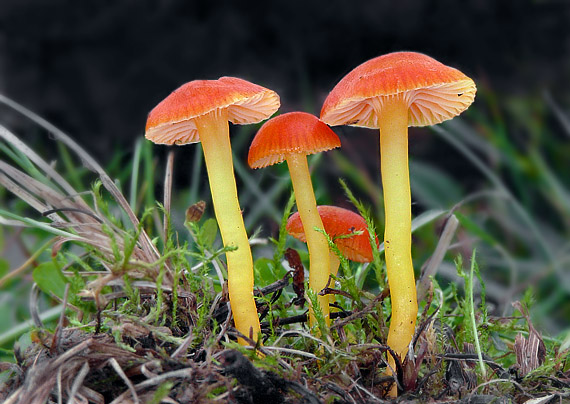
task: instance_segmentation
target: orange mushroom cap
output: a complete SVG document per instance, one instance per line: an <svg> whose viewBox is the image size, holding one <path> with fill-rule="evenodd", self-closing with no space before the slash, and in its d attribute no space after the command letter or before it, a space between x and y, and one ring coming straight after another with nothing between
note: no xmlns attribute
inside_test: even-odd
<svg viewBox="0 0 570 404"><path fill-rule="evenodd" d="M285 160L287 154L300 153L308 155L340 147L340 140L330 127L313 115L303 112L291 112L274 117L264 123L257 133L250 146L248 157L248 163L251 168L260 168L279 163Z"/></svg>
<svg viewBox="0 0 570 404"><path fill-rule="evenodd" d="M424 54L413 52L394 52L364 62L349 73L335 86L326 99L321 110L321 119L330 125L348 125L372 128L380 128L376 111L381 109L382 103L391 97L401 95L407 102L409 109L408 126L424 126L439 123L460 114L473 102L476 91L475 82L458 70L447 66Z"/></svg>
<svg viewBox="0 0 570 404"><path fill-rule="evenodd" d="M322 220L325 232L332 238L342 254L347 258L353 261L360 262L370 262L374 259L369 239L369 235L366 223L364 218L356 213L346 209L334 206L320 205L317 209ZM286 227L289 234L303 242L307 242L300 216L297 211L288 219ZM353 234L358 231L362 231L362 234L354 234L352 237L335 239L335 237Z"/></svg>
<svg viewBox="0 0 570 404"><path fill-rule="evenodd" d="M145 137L155 143L162 144L183 144L199 142L199 135L193 119L218 109L227 109L229 121L235 124L243 124L256 123L266 119L276 112L280 105L279 96L273 91L242 79L231 77L222 77L217 80L195 80L187 83L178 88L156 106L148 115Z"/></svg>

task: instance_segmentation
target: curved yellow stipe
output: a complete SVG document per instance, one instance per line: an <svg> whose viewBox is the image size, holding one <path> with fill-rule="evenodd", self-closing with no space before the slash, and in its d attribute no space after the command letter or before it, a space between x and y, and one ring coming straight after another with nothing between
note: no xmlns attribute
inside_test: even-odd
<svg viewBox="0 0 570 404"><path fill-rule="evenodd" d="M382 106L380 117L380 138L382 182L383 186L385 211L385 234L384 239L385 255L392 308L392 313L387 344L403 361L407 353L409 344L414 334L417 314L417 301L413 266L411 255L411 202L408 161L408 105L403 99L396 99ZM389 363L395 370L394 359L389 355Z"/></svg>
<svg viewBox="0 0 570 404"><path fill-rule="evenodd" d="M195 119L203 149L207 169L214 208L224 246L236 246L237 250L228 252L226 256L228 272L228 286L230 302L237 330L255 341L260 337L260 325L253 294L254 279L253 270L253 261L248 239L238 199L233 166L227 114L226 110L217 110ZM243 339L239 339L240 344L247 344Z"/></svg>
<svg viewBox="0 0 570 404"><path fill-rule="evenodd" d="M310 259L309 278L309 288L317 294L327 285L329 278L329 247L325 235L313 229L324 229L322 221L318 212L309 171L306 155L301 153L294 153L286 155L286 159L289 169L298 209L306 236ZM318 296L318 302L325 319L327 326L330 325L329 304L329 296ZM313 310L310 310L310 325L313 326L315 321Z"/></svg>

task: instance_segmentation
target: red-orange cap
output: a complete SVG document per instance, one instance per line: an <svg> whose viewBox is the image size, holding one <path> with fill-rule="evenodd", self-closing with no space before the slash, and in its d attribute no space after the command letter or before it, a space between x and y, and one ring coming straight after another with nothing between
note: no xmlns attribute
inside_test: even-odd
<svg viewBox="0 0 570 404"><path fill-rule="evenodd" d="M374 58L363 63L349 73L335 86L326 99L321 110L321 119L330 125L348 125L375 128L379 128L378 117L376 112L390 97L401 96L407 101L409 108L409 126L424 126L439 123L460 114L473 102L476 91L475 82L458 70L444 65L432 58L423 54L412 52L396 52Z"/></svg>
<svg viewBox="0 0 570 404"><path fill-rule="evenodd" d="M289 112L275 117L264 123L254 138L249 149L248 162L251 168L261 168L281 162L285 159L287 154L301 153L308 155L340 147L340 140L330 127L313 115L303 112Z"/></svg>
<svg viewBox="0 0 570 404"><path fill-rule="evenodd" d="M221 109L227 109L229 121L235 124L243 124L256 123L266 119L276 112L280 105L279 96L273 91L242 79L231 77L222 77L217 80L197 80L186 83L173 92L156 106L148 115L145 137L155 143L162 144L183 144L199 142L199 137L193 118Z"/></svg>
<svg viewBox="0 0 570 404"><path fill-rule="evenodd" d="M353 261L360 262L369 262L373 260L373 255L366 223L363 217L356 213L346 209L334 206L320 205L317 209L322 220L325 232L332 238L342 254L347 258ZM286 228L289 234L303 242L307 242L302 223L298 211L288 218ZM358 231L362 231L362 234L356 234L351 237L334 239L335 237L353 234Z"/></svg>

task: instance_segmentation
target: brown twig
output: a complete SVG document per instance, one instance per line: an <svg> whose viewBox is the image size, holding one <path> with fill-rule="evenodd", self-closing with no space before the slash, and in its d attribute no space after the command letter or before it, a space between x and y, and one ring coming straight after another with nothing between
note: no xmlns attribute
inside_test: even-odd
<svg viewBox="0 0 570 404"><path fill-rule="evenodd" d="M382 293L378 295L371 301L361 310L355 310L352 314L345 318L341 321L335 322L332 326L331 324L331 329L335 328L339 328L344 326L349 323L357 319L364 317L375 310L376 304L383 301L389 294L389 288L385 288Z"/></svg>
<svg viewBox="0 0 570 404"><path fill-rule="evenodd" d="M56 352L60 340L64 325L65 313L65 309L67 305L70 287L68 282L65 287L62 305L63 306L56 329L54 332L51 344L50 351L52 355Z"/></svg>

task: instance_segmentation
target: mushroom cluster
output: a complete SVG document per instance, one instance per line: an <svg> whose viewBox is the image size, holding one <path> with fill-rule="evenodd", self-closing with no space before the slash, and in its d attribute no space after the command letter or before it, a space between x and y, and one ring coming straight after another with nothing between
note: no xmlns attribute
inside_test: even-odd
<svg viewBox="0 0 570 404"><path fill-rule="evenodd" d="M348 73L332 90L322 105L320 118L303 112L292 112L276 116L262 125L251 144L247 161L251 168L259 168L287 161L298 210L288 221L287 228L289 234L307 243L309 254L309 288L317 294L329 283L331 273L336 276L339 264L338 257L330 252L325 233L333 240L341 253L349 259L361 262L372 261L371 238L363 218L353 212L330 206L317 206L306 156L340 147L340 140L329 126L346 125L380 129L381 176L384 196L385 222L384 244L387 276L390 289L392 313L387 343L400 361L405 358L415 329L417 302L413 263L411 255L411 202L408 160L408 126L424 126L439 123L460 114L473 102L477 90L474 82L458 70L448 67L425 55L413 52L395 52L369 60ZM202 143L215 213L224 245L237 247L226 254L230 302L236 329L251 340L258 341L261 336L259 320L253 295L253 260L238 200L233 168L228 122L236 124L257 123L271 117L280 107L279 96L273 91L238 78L224 77L217 80L198 80L189 82L173 92L149 113L145 137L158 144ZM328 326L330 322L328 296L319 296L318 303ZM395 358L389 355L389 369L395 369ZM314 325L314 306L310 310L310 324ZM240 343L245 344L247 340L240 338Z"/></svg>
<svg viewBox="0 0 570 404"><path fill-rule="evenodd" d="M252 255L239 203L233 167L228 121L237 124L256 123L268 118L280 108L280 100L277 94L270 90L238 78L223 77L218 80L198 80L189 82L177 89L155 107L149 114L146 127L146 138L157 144L178 145L201 142L206 165L215 213L224 245L238 248L226 254L228 273L228 291L236 329L244 335L255 341L260 338L260 325L253 294L254 279ZM246 342L240 338L241 344Z"/></svg>

